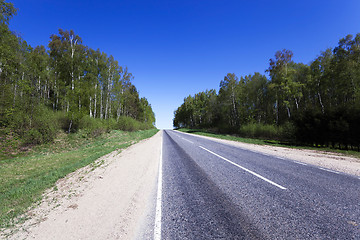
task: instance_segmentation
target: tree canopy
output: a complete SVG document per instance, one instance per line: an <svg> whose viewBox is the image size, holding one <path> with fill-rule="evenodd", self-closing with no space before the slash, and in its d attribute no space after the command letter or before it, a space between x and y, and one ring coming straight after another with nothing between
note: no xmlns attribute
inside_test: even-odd
<svg viewBox="0 0 360 240"><path fill-rule="evenodd" d="M233 73L229 73L221 80L218 93L214 90L198 93L193 96L189 96L184 99L184 103L175 110L173 124L177 128L205 128L223 132L241 134L244 126L251 124L282 126L287 129L286 140L304 144L333 146L337 145L344 148L353 147L359 149L360 141L360 33L355 36L349 35L341 39L335 48L326 50L320 53L318 57L309 64L296 63L292 60L293 52L285 49L275 53L275 58L270 59L269 67L266 71L270 77L257 73L240 78Z"/></svg>
<svg viewBox="0 0 360 240"><path fill-rule="evenodd" d="M63 129L69 132L74 131L83 117L87 117L95 119L113 119L118 122L121 117L129 117L143 123L149 127L154 127L155 121L155 116L150 104L145 97L140 98L137 88L132 84L133 76L126 67L122 67L112 56L84 45L82 38L72 30L59 29L58 33L51 35L48 46L40 46L32 47L24 40L13 33L9 28L9 20L17 13L12 3L1 0L0 7L0 127L5 128L10 127L22 134L34 129L36 120L43 108L49 114L49 109L54 113L59 112L65 117Z"/></svg>

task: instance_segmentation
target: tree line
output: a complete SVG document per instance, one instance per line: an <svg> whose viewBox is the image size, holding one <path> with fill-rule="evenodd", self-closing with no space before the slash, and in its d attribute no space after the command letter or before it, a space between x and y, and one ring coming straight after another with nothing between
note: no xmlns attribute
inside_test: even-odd
<svg viewBox="0 0 360 240"><path fill-rule="evenodd" d="M150 104L146 98L140 98L138 90L132 83L133 76L126 67L122 67L112 56L84 45L82 39L71 30L70 31L59 29L58 34L51 35L48 47L40 46L32 47L24 40L9 29L9 21L17 13L13 4L0 0L0 120L0 128L11 128L15 130L21 135L31 133L41 139L41 135L45 136L49 129L54 128L49 120L61 119L60 124L62 128L68 132L76 131L83 124L105 122L110 123L115 128L124 128L123 124L133 124L137 125L129 130L149 128L154 127L155 116Z"/></svg>
<svg viewBox="0 0 360 240"><path fill-rule="evenodd" d="M217 132L230 133L253 137L268 138L273 138L299 144L359 149L360 141L360 33L355 36L348 35L340 40L335 48L330 48L320 53L318 57L309 64L295 63L292 59L294 54L289 50L277 51L274 58L270 59L269 68L265 70L268 76L257 73L239 78L234 74L228 73L221 82L219 91L213 90L207 90L185 98L183 104L174 111L173 125L177 128L197 128L210 129Z"/></svg>

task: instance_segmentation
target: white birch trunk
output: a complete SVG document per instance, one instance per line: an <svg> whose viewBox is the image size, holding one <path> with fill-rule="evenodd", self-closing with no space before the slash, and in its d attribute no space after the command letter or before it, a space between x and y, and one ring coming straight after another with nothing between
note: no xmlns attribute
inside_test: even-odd
<svg viewBox="0 0 360 240"><path fill-rule="evenodd" d="M53 107L54 111L55 109L57 110L58 99L57 86L57 80L56 82L57 78L57 72L55 72L54 85L54 89L56 98L54 104L53 102Z"/></svg>
<svg viewBox="0 0 360 240"><path fill-rule="evenodd" d="M71 89L74 90L74 63L74 59L75 49L77 42L77 38L74 42L74 36L70 36L71 53L71 70L72 68L71 73L72 85Z"/></svg>
<svg viewBox="0 0 360 240"><path fill-rule="evenodd" d="M103 119L103 88L101 88L100 93L101 93L100 96L100 119Z"/></svg>
<svg viewBox="0 0 360 240"><path fill-rule="evenodd" d="M89 100L89 115L91 119L92 117L92 98L90 95Z"/></svg>
<svg viewBox="0 0 360 240"><path fill-rule="evenodd" d="M321 106L322 112L324 115L324 107L320 93L321 92L318 92L319 102Z"/></svg>
<svg viewBox="0 0 360 240"><path fill-rule="evenodd" d="M290 108L287 106L286 105L288 116L289 119L291 117Z"/></svg>
<svg viewBox="0 0 360 240"><path fill-rule="evenodd" d="M93 115L95 119L96 117L96 115L97 111L96 113L97 107L97 84L95 84L95 94L94 98L95 96L94 103L94 114Z"/></svg>
<svg viewBox="0 0 360 240"><path fill-rule="evenodd" d="M294 97L296 106L297 111L299 107L298 101L296 97Z"/></svg>

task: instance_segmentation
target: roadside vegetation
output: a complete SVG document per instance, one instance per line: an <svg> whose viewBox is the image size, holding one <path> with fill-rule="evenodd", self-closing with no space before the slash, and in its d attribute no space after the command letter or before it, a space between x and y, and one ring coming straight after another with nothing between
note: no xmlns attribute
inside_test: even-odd
<svg viewBox="0 0 360 240"><path fill-rule="evenodd" d="M0 228L9 225L15 217L22 213L33 203L39 200L44 190L53 186L56 181L71 172L93 162L100 157L115 150L124 148L142 139L150 137L158 131L155 127L155 115L149 102L145 97L140 97L138 91L132 82L134 78L127 67L122 67L112 56L84 45L82 39L72 31L59 29L58 34L51 35L48 46L31 46L14 31L9 28L9 22L18 11L12 3L0 0Z"/></svg>
<svg viewBox="0 0 360 240"><path fill-rule="evenodd" d="M6 227L12 224L14 219L21 214L34 203L40 200L43 192L47 189L53 187L57 180L78 169L92 163L97 159L113 151L125 148L143 139L153 136L159 130L155 129L129 132L114 130L109 133L105 133L97 137L88 137L87 131L80 131L74 134L67 134L63 133L59 134L53 143L40 145L35 148L25 156L9 158L1 158L0 163L0 228Z"/></svg>
<svg viewBox="0 0 360 240"><path fill-rule="evenodd" d="M211 137L221 139L234 141L252 144L261 145L265 145L282 147L300 149L307 149L321 151L337 153L346 155L358 158L360 158L360 152L352 150L343 150L334 148L326 147L321 147L309 146L290 144L289 143L277 140L269 140L257 138L253 138L241 137L239 135L229 134L223 134L210 131L212 130L198 129L193 129L181 128L176 130L197 135Z"/></svg>
<svg viewBox="0 0 360 240"><path fill-rule="evenodd" d="M59 130L69 133L74 133L82 129L88 129L89 134L98 135L112 129L131 131L154 128L155 116L151 106L145 97L140 98L138 90L132 83L133 76L126 67L122 67L112 56L84 45L81 38L72 31L59 29L58 34L51 35L48 46L37 46L33 47L9 28L9 22L17 11L13 4L0 0L0 138L0 142L13 149L18 143L20 148L26 145L34 145L52 142Z"/></svg>
<svg viewBox="0 0 360 240"><path fill-rule="evenodd" d="M294 54L289 50L276 51L275 58L270 59L269 68L265 70L268 76L257 73L239 78L234 73L228 73L220 83L219 91L212 89L197 93L184 98L184 103L175 110L173 124L175 128L201 129L223 134L233 134L243 137L282 141L288 144L337 149L360 151L360 37L360 33L355 36L349 35L339 41L338 46L321 52L318 57L308 64L296 63L292 60Z"/></svg>

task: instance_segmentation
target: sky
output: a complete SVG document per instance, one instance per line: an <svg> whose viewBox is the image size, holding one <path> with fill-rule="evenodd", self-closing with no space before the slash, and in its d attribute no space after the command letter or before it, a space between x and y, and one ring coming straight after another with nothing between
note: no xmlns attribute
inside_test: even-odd
<svg viewBox="0 0 360 240"><path fill-rule="evenodd" d="M40 45L48 46L51 34L57 34L59 29L72 30L83 39L83 44L95 49L99 49L109 55L113 55L121 66L126 66L135 77L133 82L142 97L146 97L152 106L156 116L156 126L160 129L172 129L173 112L182 104L185 97L211 88L218 91L220 82L227 73L234 73L239 77L258 72L264 74L269 65L269 59L274 57L276 51L286 49L294 51L293 61L308 64L318 56L320 52L336 46L339 40L349 34L355 35L360 32L360 0L310 0L293 1L283 0L106 0L99 1L91 0L5 0L13 3L18 10L17 15L11 20L10 27L33 47Z"/></svg>

